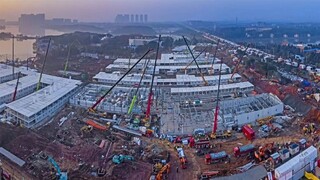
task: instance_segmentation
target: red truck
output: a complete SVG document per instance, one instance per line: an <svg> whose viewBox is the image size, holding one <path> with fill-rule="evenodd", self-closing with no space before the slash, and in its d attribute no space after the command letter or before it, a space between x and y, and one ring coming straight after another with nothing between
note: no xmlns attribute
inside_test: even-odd
<svg viewBox="0 0 320 180"><path fill-rule="evenodd" d="M234 150L234 155L235 157L239 157L242 156L247 155L254 152L255 150L255 146L253 144L250 144L242 146L238 147L235 147Z"/></svg>
<svg viewBox="0 0 320 180"><path fill-rule="evenodd" d="M254 131L250 126L246 125L244 126L243 126L242 130L245 137L249 140L253 140L255 137L255 132Z"/></svg>
<svg viewBox="0 0 320 180"><path fill-rule="evenodd" d="M224 161L228 158L228 154L224 151L220 151L222 152L214 153L206 154L205 157L205 162L206 164L210 164Z"/></svg>

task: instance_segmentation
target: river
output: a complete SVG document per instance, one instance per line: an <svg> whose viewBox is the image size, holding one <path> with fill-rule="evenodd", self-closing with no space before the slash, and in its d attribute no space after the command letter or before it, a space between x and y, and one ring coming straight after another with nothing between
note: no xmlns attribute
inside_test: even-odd
<svg viewBox="0 0 320 180"><path fill-rule="evenodd" d="M36 40L27 40L19 41L15 40L14 45L15 52L14 54L16 59L22 60L26 60L27 58L35 56L33 52L33 44ZM0 40L0 62L3 62L7 60L5 59L12 59L12 41L11 39L9 40ZM19 27L17 26L6 26L6 30L0 30L0 32L9 32L15 35L20 34L19 31ZM45 35L60 35L64 33L64 32L57 31L48 29L45 30Z"/></svg>

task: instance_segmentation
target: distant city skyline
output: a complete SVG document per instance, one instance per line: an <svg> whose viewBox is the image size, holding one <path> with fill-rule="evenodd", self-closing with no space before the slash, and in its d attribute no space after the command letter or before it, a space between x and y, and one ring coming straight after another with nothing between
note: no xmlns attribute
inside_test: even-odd
<svg viewBox="0 0 320 180"><path fill-rule="evenodd" d="M45 13L47 19L58 18L78 19L83 22L113 22L117 14L149 14L148 21L178 21L193 20L216 21L236 21L236 17L239 22L248 21L265 21L272 22L276 21L289 22L320 22L320 12L318 9L320 6L320 1L316 0L307 0L303 1L299 0L213 0L94 0L90 1L84 0L19 0L0 0L0 18L9 21L18 21L20 14L41 13Z"/></svg>

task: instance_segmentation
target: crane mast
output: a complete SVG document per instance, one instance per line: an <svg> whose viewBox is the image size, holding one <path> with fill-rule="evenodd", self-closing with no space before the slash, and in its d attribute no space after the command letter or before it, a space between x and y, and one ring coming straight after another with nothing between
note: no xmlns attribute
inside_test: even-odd
<svg viewBox="0 0 320 180"><path fill-rule="evenodd" d="M150 92L149 93L147 106L146 115L145 119L149 119L150 117L151 107L152 103L153 91L153 85L155 74L156 67L157 61L159 50L160 45L161 35L159 35L157 48L155 60L153 71L151 84L150 88Z"/></svg>
<svg viewBox="0 0 320 180"><path fill-rule="evenodd" d="M185 37L183 36L182 36L185 42L185 44L186 44L189 51L192 56L193 60L195 63L199 71L200 75L201 76L203 81L204 81L204 85L208 85L208 83L205 79L203 74L202 73L200 68L196 60L196 59L193 54L192 51L189 46Z"/></svg>
<svg viewBox="0 0 320 180"><path fill-rule="evenodd" d="M89 108L90 113L91 112L95 112L95 109L100 102L106 97L119 82L134 68L147 54L151 51L153 50L149 49L130 69L113 85L109 90L108 88L108 91L94 103L92 107Z"/></svg>
<svg viewBox="0 0 320 180"><path fill-rule="evenodd" d="M142 81L148 65L149 61L150 63L150 58L145 64L145 66L142 73L139 83L134 95L128 110L128 114L130 114L132 111L136 101L137 101L137 95L139 90L141 86Z"/></svg>

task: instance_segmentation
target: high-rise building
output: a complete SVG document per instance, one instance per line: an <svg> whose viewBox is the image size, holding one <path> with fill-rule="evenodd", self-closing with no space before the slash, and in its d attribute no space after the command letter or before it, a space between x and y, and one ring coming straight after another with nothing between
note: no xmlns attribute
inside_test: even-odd
<svg viewBox="0 0 320 180"><path fill-rule="evenodd" d="M134 14L131 14L131 17L130 22L132 23L136 22L134 20Z"/></svg>
<svg viewBox="0 0 320 180"><path fill-rule="evenodd" d="M135 16L135 22L138 23L139 21L139 15L137 13Z"/></svg>
<svg viewBox="0 0 320 180"><path fill-rule="evenodd" d="M45 14L21 14L20 18L19 19L19 32L26 35L38 35L42 36L45 35L45 26L44 28L45 22Z"/></svg>
<svg viewBox="0 0 320 180"><path fill-rule="evenodd" d="M129 14L118 14L115 19L115 22L118 23L129 23L130 22L130 18Z"/></svg>
<svg viewBox="0 0 320 180"><path fill-rule="evenodd" d="M144 22L147 23L148 21L148 15L146 13L144 16Z"/></svg>
<svg viewBox="0 0 320 180"><path fill-rule="evenodd" d="M143 14L140 14L140 23L143 23L144 17L143 19Z"/></svg>

